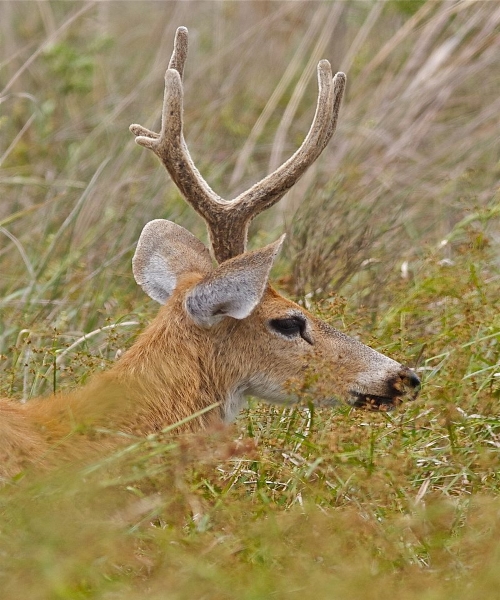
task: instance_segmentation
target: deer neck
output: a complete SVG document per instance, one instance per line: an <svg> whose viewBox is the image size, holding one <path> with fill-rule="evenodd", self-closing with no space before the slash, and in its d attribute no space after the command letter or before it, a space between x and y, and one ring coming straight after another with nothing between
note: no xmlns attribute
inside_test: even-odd
<svg viewBox="0 0 500 600"><path fill-rule="evenodd" d="M142 434L160 430L181 420L188 419L195 413L215 404L220 405L205 415L188 423L183 429L194 430L204 428L215 420L221 421L229 394L229 389L234 387L221 376L221 370L218 366L217 351L210 336L196 328L182 312L179 300L174 299L162 307L157 316L108 374L113 377L128 389L133 399L131 408L136 414Z"/></svg>

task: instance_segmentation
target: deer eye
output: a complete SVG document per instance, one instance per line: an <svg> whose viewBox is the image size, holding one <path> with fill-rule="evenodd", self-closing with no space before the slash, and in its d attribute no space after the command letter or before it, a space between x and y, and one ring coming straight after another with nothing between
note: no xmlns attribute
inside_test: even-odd
<svg viewBox="0 0 500 600"><path fill-rule="evenodd" d="M299 316L286 317L288 318L274 319L270 320L269 324L272 329L277 332L288 337L293 337L300 336L311 345L312 341L306 333L306 323L305 319Z"/></svg>

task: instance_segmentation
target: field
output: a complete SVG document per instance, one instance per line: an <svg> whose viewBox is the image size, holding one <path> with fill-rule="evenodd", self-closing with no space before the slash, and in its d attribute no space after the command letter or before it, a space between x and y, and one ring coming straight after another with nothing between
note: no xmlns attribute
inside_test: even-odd
<svg viewBox="0 0 500 600"><path fill-rule="evenodd" d="M250 245L257 248L287 232L285 250L272 274L276 287L343 331L418 370L424 384L418 400L390 413L367 413L340 404L334 410L314 409L306 389L302 404L280 408L253 401L233 426L200 436L151 435L93 463L46 474L23 473L0 489L0 592L1 600L311 598L428 600L498 598L500 586L500 120L500 3L494 2L416 0L377 2L174 2L2 1L0 9L0 395L26 402L32 397L79 386L115 361L158 310L133 281L130 262L142 226L153 218L170 218L206 241L203 223L184 202L155 157L135 144L127 126L134 122L158 130L164 76L176 27L186 25L191 35L185 78L185 135L198 168L222 197L234 197L288 158L300 144L311 122L316 98L315 65L323 57L348 75L348 86L336 135L321 157L280 204L253 222Z"/></svg>

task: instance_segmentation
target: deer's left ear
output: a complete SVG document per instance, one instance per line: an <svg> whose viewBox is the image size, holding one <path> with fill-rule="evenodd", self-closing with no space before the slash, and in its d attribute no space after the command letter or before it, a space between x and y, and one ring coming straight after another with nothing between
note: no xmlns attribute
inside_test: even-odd
<svg viewBox="0 0 500 600"><path fill-rule="evenodd" d="M181 226L167 220L157 219L146 224L141 234L132 263L134 276L137 282L150 297L161 304L165 303L175 290L179 276L185 273L199 273L204 275L212 270L212 263L209 252L202 242Z"/></svg>
<svg viewBox="0 0 500 600"><path fill-rule="evenodd" d="M189 291L185 300L185 307L188 314L196 324L202 327L209 328L228 316L238 319L243 319L250 315L260 301L268 283L269 274L274 261L282 245L285 234L279 240L261 249L239 255L223 263L214 271L209 274Z"/></svg>

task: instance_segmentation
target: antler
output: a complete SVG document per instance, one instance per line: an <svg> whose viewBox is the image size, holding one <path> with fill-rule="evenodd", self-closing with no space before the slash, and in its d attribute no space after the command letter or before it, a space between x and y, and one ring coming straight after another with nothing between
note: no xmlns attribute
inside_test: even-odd
<svg viewBox="0 0 500 600"><path fill-rule="evenodd" d="M163 163L172 179L187 201L206 221L215 258L221 263L245 251L249 224L256 215L278 202L319 156L333 135L335 130L346 80L345 73L338 72L332 80L331 66L326 59L318 63L318 99L315 115L309 131L300 148L282 165L272 173L232 200L226 201L216 194L205 181L193 163L183 136L183 97L182 76L188 48L188 30L184 27L179 27L176 33L173 52L165 77L165 88L160 135L136 124L131 125L130 129L136 137L136 143L154 151Z"/></svg>

